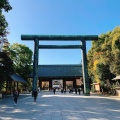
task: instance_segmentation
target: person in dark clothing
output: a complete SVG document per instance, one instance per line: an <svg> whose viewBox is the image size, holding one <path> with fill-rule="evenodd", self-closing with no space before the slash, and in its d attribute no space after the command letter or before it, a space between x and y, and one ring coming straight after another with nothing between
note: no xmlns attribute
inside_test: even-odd
<svg viewBox="0 0 120 120"><path fill-rule="evenodd" d="M57 88L53 88L54 95L55 95L56 89Z"/></svg>
<svg viewBox="0 0 120 120"><path fill-rule="evenodd" d="M66 94L66 88L64 88L64 94Z"/></svg>
<svg viewBox="0 0 120 120"><path fill-rule="evenodd" d="M38 93L36 89L33 91L34 102L36 102L37 97Z"/></svg>
<svg viewBox="0 0 120 120"><path fill-rule="evenodd" d="M78 90L79 96L81 91L79 87Z"/></svg>
<svg viewBox="0 0 120 120"><path fill-rule="evenodd" d="M84 95L84 84L81 85L81 89L83 92Z"/></svg>
<svg viewBox="0 0 120 120"><path fill-rule="evenodd" d="M75 87L75 92L77 95L77 89Z"/></svg>
<svg viewBox="0 0 120 120"><path fill-rule="evenodd" d="M61 93L63 93L63 89L61 89Z"/></svg>
<svg viewBox="0 0 120 120"><path fill-rule="evenodd" d="M13 93L13 94L15 105L17 105L18 97L18 91L16 89Z"/></svg>

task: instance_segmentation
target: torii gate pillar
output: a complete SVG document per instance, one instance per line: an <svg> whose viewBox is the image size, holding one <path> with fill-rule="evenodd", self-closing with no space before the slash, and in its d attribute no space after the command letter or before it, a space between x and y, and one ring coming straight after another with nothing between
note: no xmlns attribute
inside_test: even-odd
<svg viewBox="0 0 120 120"><path fill-rule="evenodd" d="M34 48L35 48L34 51L34 55L33 72L33 90L36 89L37 89L38 72L38 54L39 49L47 48L50 49L56 49L54 48L61 49L65 48L68 49L79 49L81 48L82 50L83 58L82 62L83 61L82 67L83 71L83 76L84 88L84 92L86 96L90 95L90 89L88 74L87 62L86 49L86 40L98 40L98 36L96 35L21 35L21 39L24 40L34 40L35 45ZM39 40L50 41L48 40L56 41L60 40L61 41L81 41L82 43L82 45L66 45L68 46L62 45L39 45Z"/></svg>
<svg viewBox="0 0 120 120"><path fill-rule="evenodd" d="M90 87L89 83L88 72L87 61L86 48L86 41L82 40L81 39L82 45L82 66L83 76L84 88L84 92L86 96L89 96L90 94Z"/></svg>
<svg viewBox="0 0 120 120"><path fill-rule="evenodd" d="M34 55L33 68L33 86L32 90L34 91L36 89L37 91L37 87L38 75L38 62L39 50L38 45L39 47L39 41L40 40L36 39L34 41Z"/></svg>

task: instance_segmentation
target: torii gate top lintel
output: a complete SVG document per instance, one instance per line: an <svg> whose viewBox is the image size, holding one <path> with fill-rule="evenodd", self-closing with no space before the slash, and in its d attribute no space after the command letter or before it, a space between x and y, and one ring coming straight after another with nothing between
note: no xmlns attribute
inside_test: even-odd
<svg viewBox="0 0 120 120"><path fill-rule="evenodd" d="M21 40L37 40L35 39L40 40L49 41L53 40L52 41L56 40L54 41L60 41L58 40L63 41L74 41L87 40L85 41L94 40L98 40L98 35L21 35Z"/></svg>
<svg viewBox="0 0 120 120"><path fill-rule="evenodd" d="M82 49L83 65L82 67L83 71L83 77L84 87L84 91L85 95L90 95L89 83L88 76L87 64L86 47L86 41L98 40L98 35L21 35L21 40L34 40L34 54L33 71L33 90L37 88L38 72L38 51L41 47L42 49L45 48L53 49L56 48L61 49L66 48L64 49L68 48L66 49L72 48L72 49L76 48L80 48ZM71 45L67 46L59 45L61 46L51 45L53 46L49 45L41 45L40 47L39 42L40 40L47 41L81 41L82 43L82 45Z"/></svg>

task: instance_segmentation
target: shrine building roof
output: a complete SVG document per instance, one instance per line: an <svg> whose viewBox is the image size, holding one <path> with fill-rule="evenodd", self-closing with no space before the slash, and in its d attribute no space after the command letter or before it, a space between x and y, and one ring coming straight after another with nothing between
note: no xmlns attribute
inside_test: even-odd
<svg viewBox="0 0 120 120"><path fill-rule="evenodd" d="M38 65L38 77L41 78L64 78L62 77L67 78L70 77L68 78L73 77L81 77L82 75L82 65L80 64L73 64L71 65ZM31 78L33 76L33 72L30 76Z"/></svg>

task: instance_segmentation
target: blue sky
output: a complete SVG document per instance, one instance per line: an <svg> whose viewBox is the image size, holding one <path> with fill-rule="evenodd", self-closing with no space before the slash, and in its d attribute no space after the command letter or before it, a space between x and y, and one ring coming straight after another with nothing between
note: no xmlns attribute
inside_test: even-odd
<svg viewBox="0 0 120 120"><path fill-rule="evenodd" d="M119 13L120 9L119 4L120 6L120 0L67 0L9 0L11 5L13 9L7 13L4 13L9 24L10 34L8 37L8 39L11 44L15 43L24 44L30 48L32 50L34 50L34 42L32 41L22 41L21 38L21 34L25 34L52 35L99 35L103 33L105 33L114 29L115 27L120 25L120 17ZM40 49L39 52L39 64L77 64L81 63L81 50L77 49L51 49L53 50L49 49L44 50ZM54 42L52 41L48 42L44 41L40 41L39 44L52 44L50 45L59 44L65 45L70 44L75 44L79 45L81 43L79 42L62 42L58 41ZM87 42L87 52L91 47L91 42Z"/></svg>

